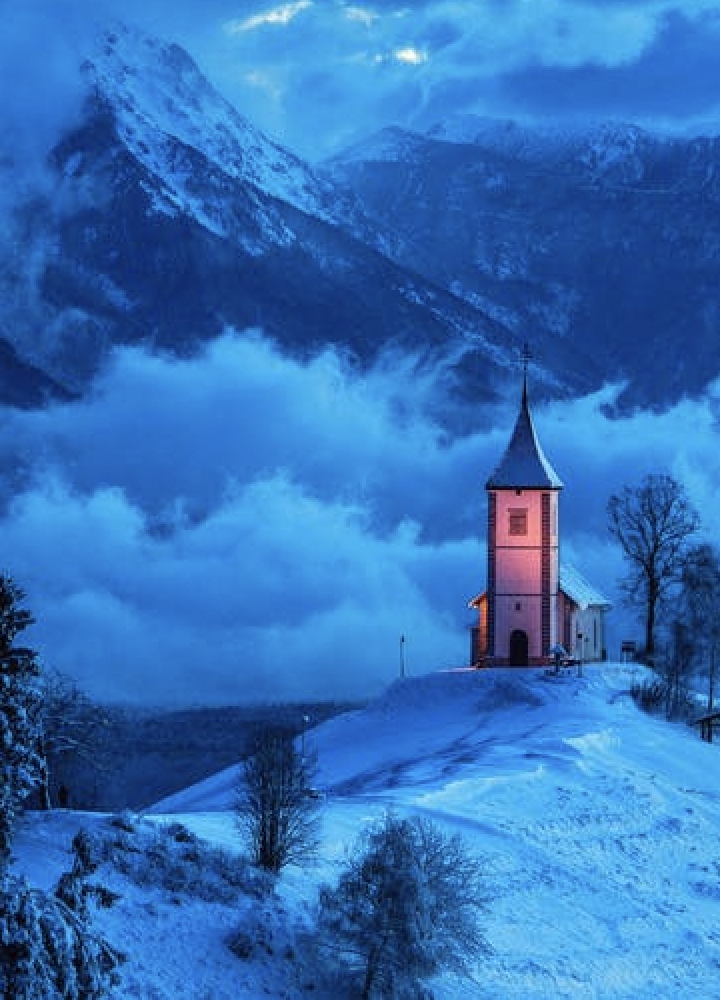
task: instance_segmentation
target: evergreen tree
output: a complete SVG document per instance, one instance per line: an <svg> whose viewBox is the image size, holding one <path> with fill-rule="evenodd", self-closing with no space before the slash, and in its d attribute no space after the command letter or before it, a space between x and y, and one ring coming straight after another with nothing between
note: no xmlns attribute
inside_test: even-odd
<svg viewBox="0 0 720 1000"><path fill-rule="evenodd" d="M106 994L115 977L115 969L122 956L91 930L89 901L109 906L116 897L101 886L89 884L87 878L97 868L89 836L81 831L73 842L74 861L72 870L61 877L54 893L31 888L24 879L8 873L16 817L29 793L41 784L43 775L42 742L42 700L39 669L34 651L15 644L18 634L34 622L31 613L21 606L25 595L9 576L0 575L0 999L5 1000L96 1000Z"/></svg>
<svg viewBox="0 0 720 1000"><path fill-rule="evenodd" d="M41 783L43 770L40 725L41 698L36 654L30 649L15 644L17 635L34 622L31 613L21 606L26 595L9 576L0 573L0 874L9 864L12 837L17 816L25 799Z"/></svg>
<svg viewBox="0 0 720 1000"><path fill-rule="evenodd" d="M73 868L60 878L54 893L31 888L24 879L7 874L0 876L0 996L5 1000L99 1000L117 980L116 968L123 957L91 929L90 901L102 906L110 906L118 898L104 887L86 881L97 868L91 837L82 829L73 840Z"/></svg>

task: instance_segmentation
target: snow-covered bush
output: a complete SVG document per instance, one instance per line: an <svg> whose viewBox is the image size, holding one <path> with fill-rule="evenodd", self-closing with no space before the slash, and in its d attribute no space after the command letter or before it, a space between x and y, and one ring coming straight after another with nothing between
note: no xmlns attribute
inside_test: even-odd
<svg viewBox="0 0 720 1000"><path fill-rule="evenodd" d="M422 981L445 969L466 973L486 948L478 925L482 899L479 862L469 856L460 838L445 835L438 827L423 818L401 818L390 814L362 834L336 886L320 889L318 927L319 942L331 959L339 959L350 973L361 980L361 997L379 996L417 998L428 995Z"/></svg>
<svg viewBox="0 0 720 1000"><path fill-rule="evenodd" d="M0 879L0 996L14 1000L95 1000L104 996L115 980L115 970L122 956L91 929L89 903L91 899L103 906L111 905L115 897L102 886L88 884L86 878L95 868L90 840L82 830L73 841L74 861L72 870L62 876L54 893L30 888L25 880L5 874Z"/></svg>
<svg viewBox="0 0 720 1000"><path fill-rule="evenodd" d="M126 815L110 820L111 829L103 838L101 848L103 858L108 861L121 873L138 885L148 887L159 887L176 894L194 897L209 902L234 902L240 893L260 896L267 891L268 881L243 857L203 841L180 823L156 825L144 820L131 819Z"/></svg>

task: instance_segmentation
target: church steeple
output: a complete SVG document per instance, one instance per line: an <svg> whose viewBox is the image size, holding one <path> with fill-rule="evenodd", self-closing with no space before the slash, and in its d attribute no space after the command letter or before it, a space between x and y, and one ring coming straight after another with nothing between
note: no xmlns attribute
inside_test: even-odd
<svg viewBox="0 0 720 1000"><path fill-rule="evenodd" d="M529 352L526 347L523 353L523 383L521 405L510 441L498 465L486 483L488 494L488 584L486 600L485 644L486 656L495 662L516 665L543 662L558 637L558 499L562 482L544 454L537 437L528 402L527 375Z"/></svg>
<svg viewBox="0 0 720 1000"><path fill-rule="evenodd" d="M529 352L526 344L523 354L523 384L521 406L510 441L502 458L486 483L486 490L523 489L562 489L563 483L546 457L540 445L529 408L527 384L527 370L529 358Z"/></svg>

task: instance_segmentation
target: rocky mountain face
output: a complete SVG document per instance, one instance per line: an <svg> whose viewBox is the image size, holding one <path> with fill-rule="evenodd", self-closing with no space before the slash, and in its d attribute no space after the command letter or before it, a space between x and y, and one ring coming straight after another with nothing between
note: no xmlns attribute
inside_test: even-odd
<svg viewBox="0 0 720 1000"><path fill-rule="evenodd" d="M328 175L352 187L379 225L395 224L393 259L488 312L516 333L522 333L549 366L583 367L592 381L628 379L625 404L659 405L700 390L720 372L720 139L681 140L654 137L633 126L601 126L570 132L465 118L441 124L425 136L389 128L329 162Z"/></svg>
<svg viewBox="0 0 720 1000"><path fill-rule="evenodd" d="M426 136L389 128L316 170L266 137L216 93L184 50L120 26L107 36L83 68L88 93L83 118L48 154L45 183L30 197L18 197L0 244L0 394L15 405L37 405L50 396L81 392L114 344L141 344L188 355L228 328L260 327L287 350L302 355L335 343L367 364L390 346L415 352L418 365L432 366L449 399L483 401L502 391L525 340L533 347L537 393L576 393L625 377L630 382L625 401L659 404L700 389L717 374L720 224L717 140L663 141L632 128L602 128L572 134L466 119L443 123ZM18 186L11 152L0 155L5 190Z"/></svg>
<svg viewBox="0 0 720 1000"><path fill-rule="evenodd" d="M419 365L432 365L444 379L450 393L489 399L515 359L520 340L503 323L478 306L399 263L389 254L395 233L371 219L351 189L316 171L259 132L214 91L184 50L120 27L105 38L99 52L83 66L88 92L83 120L49 153L49 180L42 194L22 203L13 217L14 237L0 250L0 333L29 370L44 372L51 390L79 392L114 344L142 344L187 355L227 328L260 327L286 349L301 355L335 343L366 363L392 345L417 353ZM570 368L547 379L568 389L578 383Z"/></svg>

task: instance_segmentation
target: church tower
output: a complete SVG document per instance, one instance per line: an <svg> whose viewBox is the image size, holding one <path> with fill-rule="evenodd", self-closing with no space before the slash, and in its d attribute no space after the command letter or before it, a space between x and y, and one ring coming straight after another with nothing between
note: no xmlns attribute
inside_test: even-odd
<svg viewBox="0 0 720 1000"><path fill-rule="evenodd" d="M547 662L551 650L560 640L558 633L559 569L558 500L563 484L545 456L539 443L528 404L526 352L521 406L509 444L498 465L486 483L488 499L487 546L487 591L472 604L480 611L481 627L475 630L473 659L497 665L524 665Z"/></svg>

